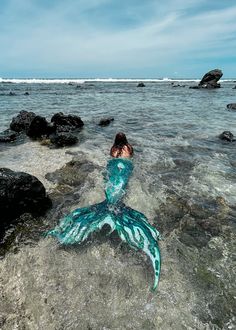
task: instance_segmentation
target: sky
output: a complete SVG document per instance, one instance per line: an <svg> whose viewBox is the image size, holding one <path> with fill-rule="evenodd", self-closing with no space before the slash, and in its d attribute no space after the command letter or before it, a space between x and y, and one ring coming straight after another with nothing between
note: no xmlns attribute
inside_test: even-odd
<svg viewBox="0 0 236 330"><path fill-rule="evenodd" d="M201 78L203 74L212 69L218 68L222 70L224 74L223 78L236 78L236 0L60 0L0 0L0 77L11 78L41 77L50 78L158 78L166 77L173 78Z"/></svg>

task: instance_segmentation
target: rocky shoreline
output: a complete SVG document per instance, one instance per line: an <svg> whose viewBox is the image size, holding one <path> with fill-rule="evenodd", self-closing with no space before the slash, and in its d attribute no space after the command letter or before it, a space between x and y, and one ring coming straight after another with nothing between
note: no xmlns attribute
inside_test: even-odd
<svg viewBox="0 0 236 330"><path fill-rule="evenodd" d="M151 265L144 255L132 250L128 246L121 242L115 232L108 236L108 227L89 238L82 246L62 247L53 239L44 237L45 232L54 227L63 216L75 208L98 202L103 199L102 180L103 167L85 153L77 150L66 155L65 164L59 161L59 153L65 151L64 144L56 144L51 141L53 134L60 134L60 126L68 126L79 119L60 113L56 117L60 118L59 122L46 122L35 115L29 125L21 131L8 131L16 137L10 136L6 144L14 149L21 138L24 139L33 120L32 135L29 148L39 146L47 152L55 151L52 157L53 161L58 163L57 170L46 170L46 164L42 172L44 180L52 185L45 191L38 180L16 168L14 174L8 169L0 171L5 179L7 188L2 193L8 189L18 213L6 219L0 249L0 328L4 330L19 329L82 329L130 329L159 330L174 329L233 329L235 325L235 314L236 306L233 294L235 292L234 267L232 254L236 247L235 219L236 211L235 207L219 194L215 197L196 194L194 198L189 198L188 193L180 195L166 180L165 198L153 202L154 216L148 220L163 234L160 245L163 261L160 285L156 294L149 292L153 277ZM167 160L161 162L160 156L157 164L146 165L146 171L158 173L157 181L162 182L162 175L173 181L178 177L185 177L184 184L188 185L196 159L190 155L192 149L183 146L183 152L189 155L189 159L179 159L179 154L171 161L176 177L168 167ZM150 198L152 204L152 193L157 187L155 182L145 182L145 188L141 191L142 183L148 178L143 176L142 167L138 167L134 182L140 190L133 190L127 204L131 206L138 191L145 202L141 207L140 211L146 214L150 205L146 203ZM42 212L37 213L39 204L34 204L32 210L27 203L37 200L29 188L22 206L18 209L19 199L15 199L22 194L21 185L13 197L11 185L7 185L8 177L14 186L20 176L31 181L30 188L35 188L43 207ZM215 143L228 148L234 148L234 138L231 132L225 131L221 135L222 142L217 138ZM103 127L113 123L112 117L96 120L96 125ZM81 126L72 131L68 128L62 130L63 135L68 133L77 136L77 132L85 128ZM13 210L2 199L3 214ZM43 134L36 129L39 122L44 127ZM227 106L226 110L233 111L233 106ZM64 119L70 121L69 125L64 124ZM163 174L159 166L165 166ZM39 178L46 188L45 182ZM28 112L23 114L28 118Z"/></svg>

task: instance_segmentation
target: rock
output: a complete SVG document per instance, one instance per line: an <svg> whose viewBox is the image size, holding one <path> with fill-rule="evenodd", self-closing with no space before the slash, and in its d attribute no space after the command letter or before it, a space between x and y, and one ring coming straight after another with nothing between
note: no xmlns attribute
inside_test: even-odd
<svg viewBox="0 0 236 330"><path fill-rule="evenodd" d="M235 86L231 89L236 89L236 86Z"/></svg>
<svg viewBox="0 0 236 330"><path fill-rule="evenodd" d="M28 96L29 94L29 92L26 92L23 94Z"/></svg>
<svg viewBox="0 0 236 330"><path fill-rule="evenodd" d="M215 88L219 88L220 86L220 84L218 82L223 75L222 71L218 69L214 69L205 74L200 82L198 86L201 88L206 88L210 89Z"/></svg>
<svg viewBox="0 0 236 330"><path fill-rule="evenodd" d="M0 142L11 142L15 141L18 135L16 132L9 129L6 130L1 133L0 134Z"/></svg>
<svg viewBox="0 0 236 330"><path fill-rule="evenodd" d="M178 87L185 87L185 85L176 84L178 85L171 84L173 85L172 86L173 88Z"/></svg>
<svg viewBox="0 0 236 330"><path fill-rule="evenodd" d="M209 89L220 88L220 84L218 82L223 75L222 71L218 69L214 69L205 74L198 85L199 86L191 86L188 88L193 89L200 89L204 88L205 89Z"/></svg>
<svg viewBox="0 0 236 330"><path fill-rule="evenodd" d="M227 109L234 110L236 110L236 103L229 103L231 104L227 104Z"/></svg>
<svg viewBox="0 0 236 330"><path fill-rule="evenodd" d="M63 132L61 133L57 133L53 135L50 136L50 139L51 143L59 147L69 146L74 144L78 142L78 138L74 135L70 133L67 133Z"/></svg>
<svg viewBox="0 0 236 330"><path fill-rule="evenodd" d="M141 83L138 83L137 87L145 87L145 84L143 82L139 82Z"/></svg>
<svg viewBox="0 0 236 330"><path fill-rule="evenodd" d="M8 95L11 96L16 96L16 93L11 91L10 91Z"/></svg>
<svg viewBox="0 0 236 330"><path fill-rule="evenodd" d="M49 124L45 118L40 116L35 116L26 132L27 135L32 138L39 138L43 136L44 135L48 135L52 134L55 130L55 128L54 127L49 125Z"/></svg>
<svg viewBox="0 0 236 330"><path fill-rule="evenodd" d="M101 119L98 125L101 126L108 126L113 120L114 122L114 118L112 117L108 118L105 118Z"/></svg>
<svg viewBox="0 0 236 330"><path fill-rule="evenodd" d="M97 166L80 155L79 157L75 157L69 162L60 169L56 170L55 172L47 173L45 177L46 177L46 179L61 186L63 185L67 185L72 187L76 187L76 189L84 184L88 179L88 175L96 169L98 169L98 166Z"/></svg>
<svg viewBox="0 0 236 330"><path fill-rule="evenodd" d="M51 200L47 196L45 189L42 183L35 177L29 174L22 172L15 172L7 168L0 168L0 208L1 220L0 227L4 221L8 221L17 217L24 213L31 213L39 215L44 213L51 205Z"/></svg>
<svg viewBox="0 0 236 330"><path fill-rule="evenodd" d="M222 140L224 140L230 142L236 141L234 139L234 135L229 131L225 131L219 135L219 138Z"/></svg>
<svg viewBox="0 0 236 330"><path fill-rule="evenodd" d="M52 119L51 117L51 122L53 123L56 128L60 128L60 132L65 131L66 132L78 129L82 127L83 127L84 123L79 116L71 115L65 115L61 112L53 115ZM65 127L64 131L63 129L63 127Z"/></svg>
<svg viewBox="0 0 236 330"><path fill-rule="evenodd" d="M12 119L12 121L10 125L11 130L18 132L25 131L29 128L30 125L32 120L35 118L36 114L32 112L25 111L21 111L17 116Z"/></svg>

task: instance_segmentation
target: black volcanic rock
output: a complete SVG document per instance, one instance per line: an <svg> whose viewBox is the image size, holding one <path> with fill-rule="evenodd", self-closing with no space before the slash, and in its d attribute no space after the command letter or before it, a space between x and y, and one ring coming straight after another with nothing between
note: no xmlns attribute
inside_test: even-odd
<svg viewBox="0 0 236 330"><path fill-rule="evenodd" d="M63 132L61 133L57 133L50 136L50 140L52 144L57 145L55 146L60 147L69 146L75 144L78 142L78 138L74 135L70 133Z"/></svg>
<svg viewBox="0 0 236 330"><path fill-rule="evenodd" d="M227 109L232 110L236 110L236 103L229 103L231 104L227 104Z"/></svg>
<svg viewBox="0 0 236 330"><path fill-rule="evenodd" d="M141 83L138 83L137 87L145 87L145 84L143 82L139 82Z"/></svg>
<svg viewBox="0 0 236 330"><path fill-rule="evenodd" d="M18 132L26 131L29 127L33 119L36 115L35 113L26 111L20 111L20 112L15 118L14 116L10 125L11 130Z"/></svg>
<svg viewBox="0 0 236 330"><path fill-rule="evenodd" d="M214 69L206 73L201 80L197 86L191 86L188 88L195 89L212 89L219 88L221 87L219 83L218 82L223 75L222 71L218 69Z"/></svg>
<svg viewBox="0 0 236 330"><path fill-rule="evenodd" d="M51 202L47 195L44 187L42 183L35 177L29 174L22 172L15 172L7 168L0 168L0 213L1 215L0 226L3 225L3 222L8 221L17 217L24 213L30 213L38 215L42 214L51 206Z"/></svg>
<svg viewBox="0 0 236 330"><path fill-rule="evenodd" d="M114 122L114 118L112 117L108 117L110 118L105 118L101 119L98 125L101 126L108 126L113 120Z"/></svg>
<svg viewBox="0 0 236 330"><path fill-rule="evenodd" d="M222 71L218 69L214 69L206 73L203 77L198 86L201 88L206 88L210 89L215 88L219 88L220 86L220 84L218 82L223 75Z"/></svg>
<svg viewBox="0 0 236 330"><path fill-rule="evenodd" d="M78 129L83 127L84 123L79 116L71 115L65 115L61 112L54 114L52 118L51 117L51 122L53 123L56 128L58 127L61 133L63 131L68 132L68 131L70 127L70 131ZM63 127L65 127L64 131L63 128Z"/></svg>
<svg viewBox="0 0 236 330"><path fill-rule="evenodd" d="M222 132L219 136L220 139L226 141L231 142L235 141L234 139L234 135L229 131L226 131Z"/></svg>
<svg viewBox="0 0 236 330"><path fill-rule="evenodd" d="M28 128L26 133L29 137L34 138L39 138L43 136L43 135L47 135L47 136L51 134L55 131L55 128L49 124L45 118L40 116L35 116L31 122Z"/></svg>
<svg viewBox="0 0 236 330"><path fill-rule="evenodd" d="M16 132L9 129L6 130L0 133L0 142L11 142L15 141L17 137L20 134Z"/></svg>

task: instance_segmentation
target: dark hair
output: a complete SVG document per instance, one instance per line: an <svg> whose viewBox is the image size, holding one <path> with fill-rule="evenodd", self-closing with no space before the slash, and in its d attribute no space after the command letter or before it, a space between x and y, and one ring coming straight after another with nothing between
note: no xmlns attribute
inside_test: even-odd
<svg viewBox="0 0 236 330"><path fill-rule="evenodd" d="M128 145L128 142L125 134L121 132L119 132L118 134L117 132L115 139L114 144L113 146L117 147L121 147L125 145Z"/></svg>
<svg viewBox="0 0 236 330"><path fill-rule="evenodd" d="M127 148L131 157L133 153L133 149L132 147L128 142L125 134L121 132L120 132L116 134L115 140L113 145L110 151L110 155L117 158L121 155L125 147L127 147ZM115 157L114 154L114 153L116 153Z"/></svg>

